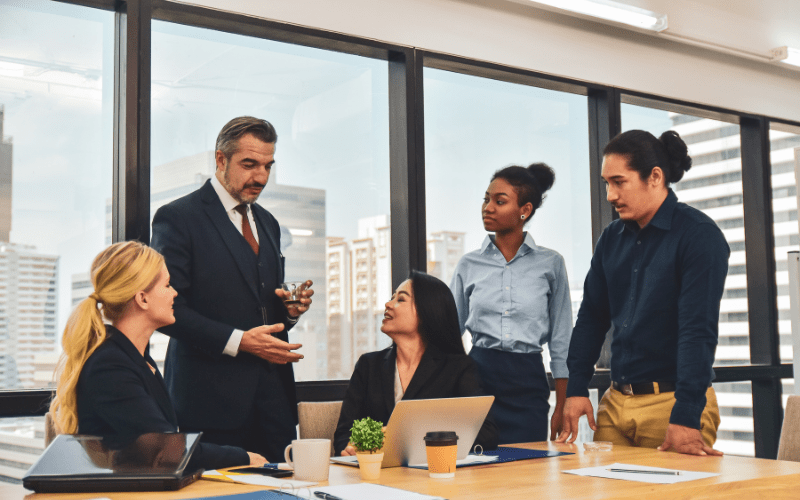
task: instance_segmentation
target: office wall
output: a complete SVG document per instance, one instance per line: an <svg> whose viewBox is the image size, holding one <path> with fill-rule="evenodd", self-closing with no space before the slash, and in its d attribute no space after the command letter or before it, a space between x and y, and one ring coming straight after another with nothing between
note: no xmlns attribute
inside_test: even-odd
<svg viewBox="0 0 800 500"><path fill-rule="evenodd" d="M403 0L399 1L351 0L297 0L290 2L279 0L194 0L195 4L260 17L524 68L678 99L793 120L800 120L800 72L778 65L749 60L651 36L544 11L506 0ZM749 29L764 29L760 23L749 24L728 26L730 31L746 34ZM702 38L704 33L682 33Z"/></svg>

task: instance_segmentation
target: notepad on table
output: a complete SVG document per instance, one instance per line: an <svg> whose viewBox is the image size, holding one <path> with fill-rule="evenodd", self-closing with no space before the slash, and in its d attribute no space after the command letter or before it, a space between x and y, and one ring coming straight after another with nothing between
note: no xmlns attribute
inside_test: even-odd
<svg viewBox="0 0 800 500"><path fill-rule="evenodd" d="M642 482L660 484L671 484L717 476L721 474L714 473L669 469L639 465L615 463L608 465L561 471L569 474Z"/></svg>

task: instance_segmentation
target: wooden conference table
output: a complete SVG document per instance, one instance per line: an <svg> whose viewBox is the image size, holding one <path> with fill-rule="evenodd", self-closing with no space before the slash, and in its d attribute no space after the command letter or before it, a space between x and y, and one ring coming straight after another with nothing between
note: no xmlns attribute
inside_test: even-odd
<svg viewBox="0 0 800 500"><path fill-rule="evenodd" d="M382 470L379 484L451 499L485 499L498 498L504 500L539 498L566 499L621 499L625 500L686 499L725 499L762 497L774 500L800 497L800 463L730 456L718 457L697 457L640 448L616 447L611 452L585 452L581 446L540 442L517 446L529 448L576 452L572 455L528 460L502 464L491 464L458 469L455 479L430 479L427 471L400 467ZM177 492L86 493L80 494L34 494L21 486L0 483L0 497L4 500L79 500L103 497L115 500L142 499L184 499L227 495L256 491L263 488L215 481L201 480ZM616 462L678 469L721 473L720 476L670 485L663 485L562 474L562 470L611 464ZM332 464L328 485L360 482L357 468Z"/></svg>

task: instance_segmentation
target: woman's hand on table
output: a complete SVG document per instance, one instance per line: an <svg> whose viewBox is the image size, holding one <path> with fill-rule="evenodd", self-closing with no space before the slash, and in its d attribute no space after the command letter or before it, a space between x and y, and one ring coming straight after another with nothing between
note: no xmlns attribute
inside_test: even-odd
<svg viewBox="0 0 800 500"><path fill-rule="evenodd" d="M265 458L257 453L247 452L250 459L250 466L254 466L259 467L269 462Z"/></svg>

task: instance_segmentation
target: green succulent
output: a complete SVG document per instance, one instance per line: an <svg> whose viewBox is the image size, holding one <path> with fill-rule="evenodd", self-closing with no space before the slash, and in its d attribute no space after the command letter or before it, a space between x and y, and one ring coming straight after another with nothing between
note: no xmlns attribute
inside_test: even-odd
<svg viewBox="0 0 800 500"><path fill-rule="evenodd" d="M368 452L373 453L382 448L384 443L383 423L372 419L369 416L363 419L354 421L351 431L350 441L354 447L359 452Z"/></svg>

